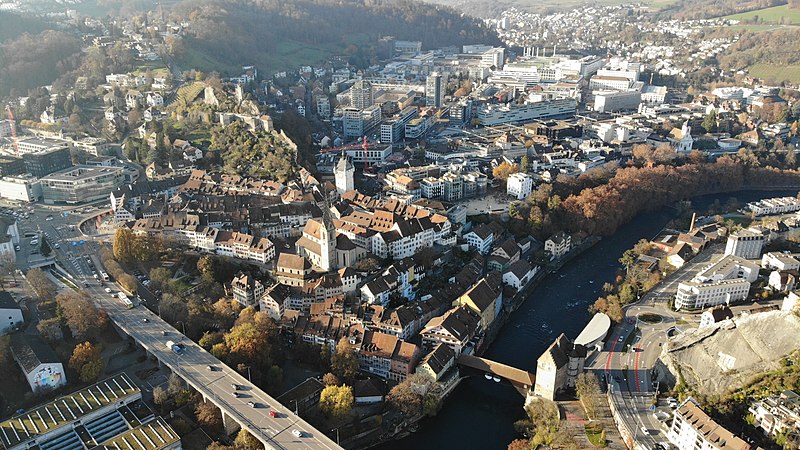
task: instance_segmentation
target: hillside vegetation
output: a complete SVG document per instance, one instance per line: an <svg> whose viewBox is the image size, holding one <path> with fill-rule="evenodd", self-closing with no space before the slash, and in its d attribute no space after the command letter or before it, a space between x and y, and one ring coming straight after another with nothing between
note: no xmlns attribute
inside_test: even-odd
<svg viewBox="0 0 800 450"><path fill-rule="evenodd" d="M47 24L36 18L26 17L7 11L0 11L0 42L17 37L24 33L31 33L35 34L40 32L47 28Z"/></svg>
<svg viewBox="0 0 800 450"><path fill-rule="evenodd" d="M721 17L735 14L764 9L787 4L786 0L680 0L673 5L664 9L663 13L677 19L699 19ZM788 2L791 8L800 8L800 0L792 0Z"/></svg>
<svg viewBox="0 0 800 450"><path fill-rule="evenodd" d="M172 13L191 22L190 34L185 41L185 48L176 50L178 62L189 69L206 62L213 62L231 69L242 64L254 64L263 70L276 69L275 58L283 59L296 65L324 59L334 54L346 55L353 64L364 67L372 63L375 57L377 40L380 36L391 35L401 40L421 40L426 48L473 43L501 44L497 35L477 20L457 13L453 10L409 0L296 0L289 2L281 0L186 0L175 7ZM220 70L219 67L196 67L202 69Z"/></svg>
<svg viewBox="0 0 800 450"><path fill-rule="evenodd" d="M16 88L17 95L25 95L28 89L48 84L69 71L76 69L81 64L80 42L72 35L59 31L46 30L36 35L24 34L14 39L10 39L0 43L0 96L4 96L11 92L12 87Z"/></svg>

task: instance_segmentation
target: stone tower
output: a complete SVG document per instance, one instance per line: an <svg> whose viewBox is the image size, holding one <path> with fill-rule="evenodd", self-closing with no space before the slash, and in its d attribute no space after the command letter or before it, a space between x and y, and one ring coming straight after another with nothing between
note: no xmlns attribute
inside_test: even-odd
<svg viewBox="0 0 800 450"><path fill-rule="evenodd" d="M341 156L336 165L334 170L336 190L340 194L354 189L354 167L344 151L343 151Z"/></svg>

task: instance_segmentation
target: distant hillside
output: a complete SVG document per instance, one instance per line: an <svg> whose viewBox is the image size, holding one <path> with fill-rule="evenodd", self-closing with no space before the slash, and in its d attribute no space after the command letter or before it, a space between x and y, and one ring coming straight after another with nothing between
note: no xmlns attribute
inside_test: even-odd
<svg viewBox="0 0 800 450"><path fill-rule="evenodd" d="M198 68L204 70L233 71L240 64L256 64L260 69L268 71L321 61L334 54L345 54L353 63L363 67L374 62L375 49L379 36L392 35L401 40L421 40L425 48L476 43L500 45L500 41L494 31L488 29L478 20L462 15L451 9L408 0L187 0L173 8L173 14L191 22L190 34L176 59L183 69Z"/></svg>
<svg viewBox="0 0 800 450"><path fill-rule="evenodd" d="M36 34L47 28L47 24L39 19L27 17L14 13L6 11L0 11L0 42L17 37L24 33Z"/></svg>
<svg viewBox="0 0 800 450"><path fill-rule="evenodd" d="M677 19L699 19L719 17L777 6L787 4L787 0L680 0L672 5L663 9L661 13ZM791 2L795 7L796 0Z"/></svg>

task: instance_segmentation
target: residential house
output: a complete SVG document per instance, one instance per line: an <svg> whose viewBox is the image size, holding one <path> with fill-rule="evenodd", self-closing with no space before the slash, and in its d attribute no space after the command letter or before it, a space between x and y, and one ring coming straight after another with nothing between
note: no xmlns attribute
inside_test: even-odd
<svg viewBox="0 0 800 450"><path fill-rule="evenodd" d="M481 224L474 228L463 236L471 248L476 250L483 255L488 254L495 239L496 232L496 228L491 224Z"/></svg>
<svg viewBox="0 0 800 450"><path fill-rule="evenodd" d="M256 304L264 293L265 289L263 284L253 276L239 272L233 279L231 283L233 298L243 307L251 306Z"/></svg>
<svg viewBox="0 0 800 450"><path fill-rule="evenodd" d="M519 260L511 265L503 274L502 278L504 284L513 288L518 291L527 285L540 268L537 266L532 266L525 260Z"/></svg>
<svg viewBox="0 0 800 450"><path fill-rule="evenodd" d="M468 290L461 296L453 302L453 307L463 305L467 306L480 315L480 324L482 329L487 330L502 311L502 277L499 272L492 271L488 274L475 285Z"/></svg>
<svg viewBox="0 0 800 450"><path fill-rule="evenodd" d="M403 341L395 336L375 331L366 331L360 344L357 352L360 370L364 371L388 380L401 382L412 373L419 359L421 352L417 345Z"/></svg>
<svg viewBox="0 0 800 450"><path fill-rule="evenodd" d="M673 421L666 436L672 444L680 450L750 450L752 446L717 423L706 414L692 397L688 397L675 409Z"/></svg>
<svg viewBox="0 0 800 450"><path fill-rule="evenodd" d="M348 266L346 266L338 270L339 277L342 285L342 290L344 294L351 294L358 291L357 285L361 282L361 276L356 270Z"/></svg>
<svg viewBox="0 0 800 450"><path fill-rule="evenodd" d="M21 326L24 322L22 311L20 307L9 292L5 291L0 291L0 336L7 334L12 331Z"/></svg>
<svg viewBox="0 0 800 450"><path fill-rule="evenodd" d="M550 260L559 259L566 255L571 250L571 236L562 231L553 235L545 241L545 250L550 256Z"/></svg>
<svg viewBox="0 0 800 450"><path fill-rule="evenodd" d="M727 305L719 305L708 309L701 314L700 319L699 328L705 328L726 320L733 318L733 312Z"/></svg>
<svg viewBox="0 0 800 450"><path fill-rule="evenodd" d="M416 368L415 373L419 374L434 382L439 381L447 371L455 365L455 354L450 346L442 343L435 346L433 350L424 356Z"/></svg>
<svg viewBox="0 0 800 450"><path fill-rule="evenodd" d="M259 299L259 307L260 311L265 312L273 319L277 321L281 320L286 309L286 305L291 295L291 290L290 286L279 283L266 289L263 294Z"/></svg>
<svg viewBox="0 0 800 450"><path fill-rule="evenodd" d="M774 291L787 293L795 289L798 278L800 278L800 273L796 270L775 270L770 273L768 280L768 286Z"/></svg>
<svg viewBox="0 0 800 450"><path fill-rule="evenodd" d="M481 329L480 327L481 317L465 304L451 309L441 316L435 317L429 320L420 332L423 342L423 346L427 349L431 349L440 344L448 345L457 356L463 352L468 354L472 353L474 347L472 341Z"/></svg>
<svg viewBox="0 0 800 450"><path fill-rule="evenodd" d="M756 427L761 429L766 435L774 438L780 435L800 434L800 394L794 391L786 390L777 395L770 396L760 401L756 401L750 406L749 411L754 417Z"/></svg>
<svg viewBox="0 0 800 450"><path fill-rule="evenodd" d="M516 242L512 239L507 239L499 246L493 250L487 262L487 266L489 270L495 270L501 272L505 271L508 267L520 260L521 251Z"/></svg>

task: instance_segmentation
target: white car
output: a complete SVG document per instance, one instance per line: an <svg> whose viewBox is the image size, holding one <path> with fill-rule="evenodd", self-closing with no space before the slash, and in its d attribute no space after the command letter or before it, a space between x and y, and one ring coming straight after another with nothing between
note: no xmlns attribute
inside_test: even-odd
<svg viewBox="0 0 800 450"><path fill-rule="evenodd" d="M105 290L106 293L112 293L112 290L110 288L106 287Z"/></svg>
<svg viewBox="0 0 800 450"><path fill-rule="evenodd" d="M292 433L295 437L300 438L304 435L303 434L300 430L296 429L294 429L293 428Z"/></svg>

